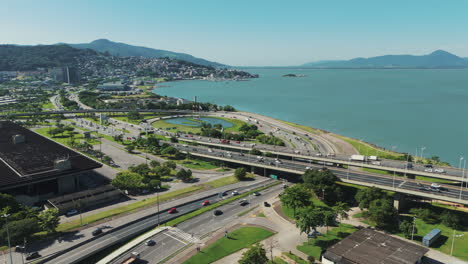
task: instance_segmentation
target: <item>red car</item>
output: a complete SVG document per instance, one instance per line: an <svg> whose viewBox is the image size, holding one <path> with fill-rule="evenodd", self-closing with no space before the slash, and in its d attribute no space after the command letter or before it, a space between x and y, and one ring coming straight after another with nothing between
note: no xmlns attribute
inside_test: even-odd
<svg viewBox="0 0 468 264"><path fill-rule="evenodd" d="M168 210L169 215L170 214L177 213L177 209L176 208L172 208Z"/></svg>
<svg viewBox="0 0 468 264"><path fill-rule="evenodd" d="M240 144L240 141L236 141L237 144Z"/></svg>
<svg viewBox="0 0 468 264"><path fill-rule="evenodd" d="M205 206L210 205L210 204L209 200L205 200L202 204L202 206Z"/></svg>

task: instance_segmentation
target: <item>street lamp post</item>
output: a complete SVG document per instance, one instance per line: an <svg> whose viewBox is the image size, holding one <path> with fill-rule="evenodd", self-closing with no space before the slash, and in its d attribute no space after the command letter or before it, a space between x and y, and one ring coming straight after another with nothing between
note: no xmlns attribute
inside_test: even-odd
<svg viewBox="0 0 468 264"><path fill-rule="evenodd" d="M158 186L156 187L157 191L157 208L158 212L157 217L158 221L157 219L158 222L157 223L159 228L160 222L160 214L159 199L159 193L160 187Z"/></svg>
<svg viewBox="0 0 468 264"><path fill-rule="evenodd" d="M10 263L11 264L13 264L12 254L11 247L10 237L8 225L8 216L9 218L10 214L6 214L6 213L1 216L1 217L5 218L6 225L7 237L9 251Z"/></svg>
<svg viewBox="0 0 468 264"><path fill-rule="evenodd" d="M463 183L465 171L466 161L465 159L464 162L462 163L464 163L462 171L461 185L460 188L459 199L463 198L462 197Z"/></svg>
<svg viewBox="0 0 468 264"><path fill-rule="evenodd" d="M415 225L416 217L413 217L413 223L412 232L411 239L412 241L414 237L414 233Z"/></svg>
<svg viewBox="0 0 468 264"><path fill-rule="evenodd" d="M349 174L350 168L350 164L348 164L347 169L347 180L349 180Z"/></svg>
<svg viewBox="0 0 468 264"><path fill-rule="evenodd" d="M455 238L455 229L453 229L453 235L452 239L451 250L450 255L452 256L453 255L453 251Z"/></svg>
<svg viewBox="0 0 468 264"><path fill-rule="evenodd" d="M423 159L423 153L426 148L424 145L422 148L421 146L421 159Z"/></svg>

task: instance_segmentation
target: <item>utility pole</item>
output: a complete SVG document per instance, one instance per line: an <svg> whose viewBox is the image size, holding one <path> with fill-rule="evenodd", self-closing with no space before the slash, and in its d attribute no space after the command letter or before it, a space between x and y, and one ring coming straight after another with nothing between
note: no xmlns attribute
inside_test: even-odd
<svg viewBox="0 0 468 264"><path fill-rule="evenodd" d="M416 217L413 217L413 223L412 234L411 239L412 241L414 237L414 233L415 225Z"/></svg>
<svg viewBox="0 0 468 264"><path fill-rule="evenodd" d="M10 237L8 225L8 216L9 218L10 214L6 214L6 213L1 216L2 217L4 217L6 222L7 239L8 243L9 252L10 264L13 264L12 253L11 248Z"/></svg>

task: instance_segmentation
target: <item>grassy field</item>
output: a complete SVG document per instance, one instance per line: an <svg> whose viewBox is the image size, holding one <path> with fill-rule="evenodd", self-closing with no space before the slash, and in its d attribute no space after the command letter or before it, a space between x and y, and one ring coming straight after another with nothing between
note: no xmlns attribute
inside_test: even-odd
<svg viewBox="0 0 468 264"><path fill-rule="evenodd" d="M441 224L430 224L426 223L420 219L416 219L416 226L418 231L415 235L415 240L421 243L423 237L428 233L435 228L439 228L442 232L442 236L430 247L440 251L450 256L450 252L453 238L453 229ZM453 256L454 256L468 262L468 232L456 231L455 243L454 242ZM396 234L402 237L405 236L402 234Z"/></svg>
<svg viewBox="0 0 468 264"><path fill-rule="evenodd" d="M264 229L256 227L242 227L230 233L228 238L224 237L216 241L183 263L186 264L197 264L210 263L220 259L231 254L249 246L259 241L261 241L269 237L274 234L274 233Z"/></svg>
<svg viewBox="0 0 468 264"><path fill-rule="evenodd" d="M201 133L201 128L199 127L195 127L187 125L179 124L172 124L164 120L158 120L160 121L153 122L152 125L153 127L162 129L163 130L167 130L173 132L177 131L189 133L194 134ZM233 124L233 126L225 129L224 131L229 132L235 132L239 131L239 128L246 123L242 121L237 119L232 119L221 117L210 117L208 118L219 119L229 122ZM198 123L199 121L191 118L187 118L190 122L191 123Z"/></svg>
<svg viewBox="0 0 468 264"><path fill-rule="evenodd" d="M337 137L349 143L362 155L366 155L368 156L373 155L386 159L391 159L395 160L399 159L404 155L399 153L391 151L376 147L364 142L354 139L342 136L337 136Z"/></svg>
<svg viewBox="0 0 468 264"><path fill-rule="evenodd" d="M140 114L141 118L136 120L128 119L129 118L125 116L117 117L111 117L114 119L129 123L138 125L142 120L147 119L155 118L160 117L165 115L163 114Z"/></svg>
<svg viewBox="0 0 468 264"><path fill-rule="evenodd" d="M416 175L418 176L415 176L415 179L418 180L430 182L439 183L444 183L449 184L453 183L453 181L442 179L435 178L423 176ZM389 175L393 175L393 173L389 171L382 170L370 168L362 168L362 170L367 172L380 174ZM396 174L396 176L400 177L404 177L403 176Z"/></svg>
<svg viewBox="0 0 468 264"><path fill-rule="evenodd" d="M416 225L417 231L415 234L414 240L422 244L422 238L428 233L435 228L442 230L442 235L437 242L432 245L431 248L438 250L450 256L450 252L453 238L453 229L442 224L429 224L420 219L416 219ZM454 256L468 262L468 231L458 231L457 229L454 246L453 255ZM367 219L363 219L362 222L367 224L371 226L375 226L375 223ZM364 213L359 213L353 216L355 218L362 218ZM400 233L395 234L404 238L404 234Z"/></svg>
<svg viewBox="0 0 468 264"><path fill-rule="evenodd" d="M216 188L227 185L232 184L239 182L239 181L236 177L232 176L230 176L222 178L204 183L212 188Z"/></svg>
<svg viewBox="0 0 468 264"><path fill-rule="evenodd" d="M279 121L283 123L297 128L315 134L320 134L320 131L318 130L307 126L301 125L294 123L281 120L276 119Z"/></svg>
<svg viewBox="0 0 468 264"><path fill-rule="evenodd" d="M284 215L289 218L289 219L294 220L294 211L293 209L282 204L281 207L281 209ZM328 207L325 203L318 199L311 199L312 202L315 206L320 207ZM299 209L300 208L296 209L296 214Z"/></svg>
<svg viewBox="0 0 468 264"><path fill-rule="evenodd" d="M215 169L220 167L212 163L211 162L202 160L194 159L176 160L174 159L173 161L187 168L201 170L210 170Z"/></svg>
<svg viewBox="0 0 468 264"><path fill-rule="evenodd" d="M35 132L44 136L52 139L55 141L67 146L70 146L70 138L68 133L66 132L62 135L57 135L54 137L48 134L49 128L47 127L43 127L45 128L39 128L34 130ZM81 142L79 141L85 140L83 134L77 133L74 138L76 142ZM95 139L88 139L86 140L89 144L94 145L99 144L99 141Z"/></svg>
<svg viewBox="0 0 468 264"><path fill-rule="evenodd" d="M42 105L42 109L55 109L54 104L53 106L52 102L48 101Z"/></svg>
<svg viewBox="0 0 468 264"><path fill-rule="evenodd" d="M338 227L331 228L328 232L314 239L311 239L307 242L305 242L301 245L297 246L297 249L301 251L310 256L312 256L316 259L320 259L320 253L325 249L334 244L345 237L354 232L358 230L351 225L345 224L339 224ZM306 234L301 234L304 235Z"/></svg>

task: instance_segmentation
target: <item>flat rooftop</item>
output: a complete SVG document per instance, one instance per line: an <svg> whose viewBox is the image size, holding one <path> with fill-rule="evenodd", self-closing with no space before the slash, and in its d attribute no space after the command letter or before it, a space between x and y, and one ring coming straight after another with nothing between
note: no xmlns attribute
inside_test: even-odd
<svg viewBox="0 0 468 264"><path fill-rule="evenodd" d="M414 264L429 251L429 249L391 236L383 233L378 232L368 228L365 228L355 232L327 249L323 256L328 259L336 263L340 263L373 264L377 263L384 264Z"/></svg>
<svg viewBox="0 0 468 264"><path fill-rule="evenodd" d="M32 131L10 121L0 121L0 189L14 188L17 185L46 179L47 178L55 178L69 174L98 168L103 165L79 153L57 143ZM54 164L58 160L68 160L71 166L60 169ZM15 144L13 139L15 135L20 142Z"/></svg>

